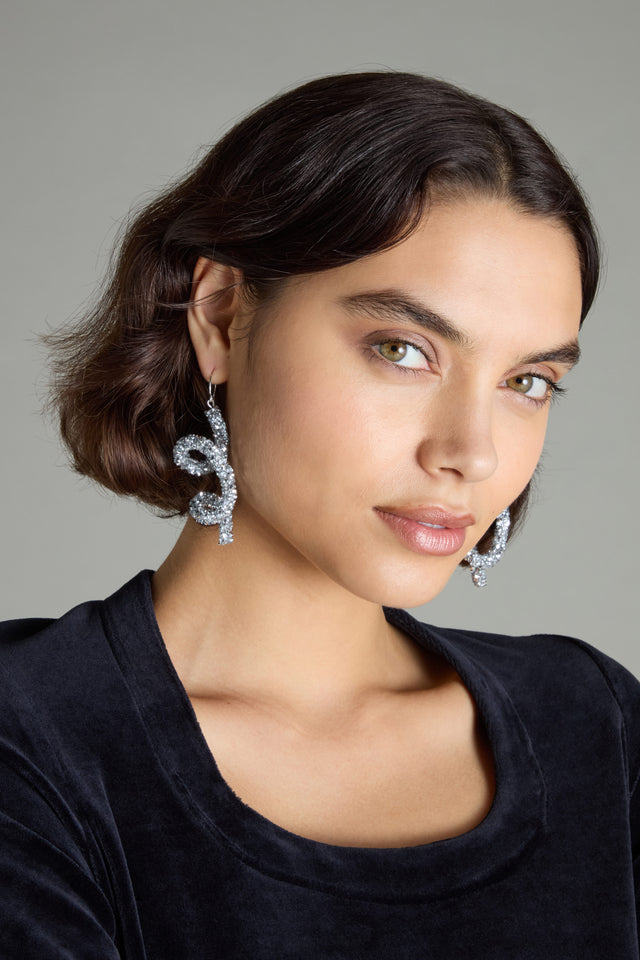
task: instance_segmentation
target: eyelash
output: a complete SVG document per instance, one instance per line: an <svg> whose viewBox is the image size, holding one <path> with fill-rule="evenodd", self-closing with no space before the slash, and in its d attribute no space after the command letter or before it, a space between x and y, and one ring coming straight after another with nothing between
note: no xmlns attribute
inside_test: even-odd
<svg viewBox="0 0 640 960"><path fill-rule="evenodd" d="M522 377L530 377L544 381L548 386L548 390L546 396L542 398L529 397L525 394L520 394L524 401L533 404L538 407L543 407L555 401L566 392L566 389L551 379L538 373L526 372L518 375ZM519 391L512 391L517 394Z"/></svg>
<svg viewBox="0 0 640 960"><path fill-rule="evenodd" d="M432 359L423 348L410 341L395 337L387 340L378 341L370 344L371 350L368 354L370 359L378 360L387 367L395 367L405 374L419 375L423 370L403 366L386 359L375 348L387 343L399 343L413 348L423 355L428 363L433 363ZM525 402L533 404L537 407L543 407L555 401L566 392L566 388L549 378L538 373L527 371L518 375L522 377L530 377L544 381L549 388L544 398L529 397L525 394L519 394ZM517 394L519 392L514 390L513 393Z"/></svg>
<svg viewBox="0 0 640 960"><path fill-rule="evenodd" d="M402 366L387 359L375 348L391 343L401 344L412 348L420 353L430 365L435 360L425 351L424 347L419 346L411 341L401 338L394 337L387 339L373 342L368 345L373 349L367 352L370 359L378 360L388 367L394 367L406 374L419 375L423 370Z"/></svg>

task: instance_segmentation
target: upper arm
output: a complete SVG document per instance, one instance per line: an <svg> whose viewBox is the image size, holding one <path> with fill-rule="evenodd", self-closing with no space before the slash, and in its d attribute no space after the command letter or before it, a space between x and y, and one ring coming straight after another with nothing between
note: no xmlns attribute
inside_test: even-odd
<svg viewBox="0 0 640 960"><path fill-rule="evenodd" d="M65 799L63 789L40 767L16 748L0 740L0 957L14 960L115 960L120 956L117 946L117 921L108 896L97 878L85 830Z"/></svg>
<svg viewBox="0 0 640 960"><path fill-rule="evenodd" d="M94 801L87 800L85 768L91 759L68 748L52 706L57 707L54 665L61 639L38 633L50 621L20 621L0 625L0 799L0 958L11 960L115 960L121 956L123 912L113 893L113 872L90 820L99 820ZM42 696L46 690L54 699ZM62 711L62 721L69 721Z"/></svg>
<svg viewBox="0 0 640 960"><path fill-rule="evenodd" d="M113 913L107 900L91 876L66 852L57 845L10 817L0 813L0 956L22 960L115 960L121 956L115 944L116 932Z"/></svg>

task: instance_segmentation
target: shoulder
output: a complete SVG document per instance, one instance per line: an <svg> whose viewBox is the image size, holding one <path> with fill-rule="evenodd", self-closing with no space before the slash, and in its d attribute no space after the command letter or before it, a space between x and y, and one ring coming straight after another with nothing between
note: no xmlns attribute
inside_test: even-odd
<svg viewBox="0 0 640 960"><path fill-rule="evenodd" d="M32 836L64 853L64 857L85 869L87 863L100 863L100 852L93 839L94 824L103 822L108 784L129 784L139 769L139 744L144 744L144 732L138 716L138 705L125 676L123 647L138 643L143 629L135 621L135 610L143 604L146 570L106 600L84 602L57 619L26 619L0 623L0 830L13 836Z"/></svg>
<svg viewBox="0 0 640 960"><path fill-rule="evenodd" d="M606 691L625 715L634 714L640 709L640 682L627 668L613 658L583 640L558 634L536 634L515 636L432 626L417 620L402 610L386 611L399 626L409 627L415 639L427 645L439 645L471 660L500 677L509 687L529 686L533 680L544 681L554 686L571 687L586 697L598 691Z"/></svg>
<svg viewBox="0 0 640 960"><path fill-rule="evenodd" d="M109 655L109 648L101 614L101 601L91 601L79 605L57 619L25 619L0 622L0 674L3 680L0 690L0 700L6 704L11 697L32 698L34 707L39 704L44 710L48 702L59 702L65 699L65 691L75 686L81 687L88 671L99 673Z"/></svg>
<svg viewBox="0 0 640 960"><path fill-rule="evenodd" d="M113 634L117 631L136 633L136 613L145 602L150 571L142 571L105 600L91 600L79 604L58 618L36 618L5 621L0 623L0 670L15 684L37 686L39 693L44 694L48 687L54 687L60 695L60 681L64 679L64 686L73 686L78 677L82 682L87 671L102 672L106 666L113 666Z"/></svg>
<svg viewBox="0 0 640 960"><path fill-rule="evenodd" d="M570 729L577 730L583 722L609 728L619 738L627 763L632 789L640 769L640 683L633 673L615 659L581 639L555 634L538 634L514 636L431 626L418 621L404 611L393 610L386 613L397 625L408 632L419 642L465 664L474 672L499 683L507 692L529 729L543 728L563 730L570 736Z"/></svg>
<svg viewBox="0 0 640 960"><path fill-rule="evenodd" d="M110 900L109 872L101 837L105 834L101 774L110 768L101 759L110 756L118 746L109 692L117 689L116 672L110 664L110 649L103 623L100 600L81 604L58 619L26 619L0 623L0 873L11 878L2 916L8 929L27 911L30 917L27 941L52 944L64 916L65 920L64 940L69 943L69 930L74 929L80 952L82 944L96 943L96 956L114 956L112 938L115 923Z"/></svg>
<svg viewBox="0 0 640 960"><path fill-rule="evenodd" d="M118 743L115 727L124 713L132 709L131 701L116 652L113 637L113 599L83 602L57 619L30 619L6 621L0 625L0 747L18 757L26 757L42 769L67 773L71 757L81 761L83 755L94 756L107 750L110 741ZM133 581L114 596L131 589Z"/></svg>

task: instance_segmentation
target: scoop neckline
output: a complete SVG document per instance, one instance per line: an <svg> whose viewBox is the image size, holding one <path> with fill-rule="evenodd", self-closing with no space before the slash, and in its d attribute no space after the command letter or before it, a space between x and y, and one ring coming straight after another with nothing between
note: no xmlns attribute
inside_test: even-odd
<svg viewBox="0 0 640 960"><path fill-rule="evenodd" d="M248 866L276 879L346 898L392 903L441 899L484 884L511 867L528 852L545 826L546 794L542 772L526 730L509 695L496 676L464 647L463 634L422 624L403 610L385 608L386 619L421 646L452 665L471 694L483 721L494 762L495 788L493 803L483 820L469 831L454 837L407 847L356 847L328 844L291 833L243 802L224 780L202 732L188 696L170 658L159 628L153 605L150 570L143 570L103 603L105 618L126 680L149 735L155 755L192 816Z"/></svg>

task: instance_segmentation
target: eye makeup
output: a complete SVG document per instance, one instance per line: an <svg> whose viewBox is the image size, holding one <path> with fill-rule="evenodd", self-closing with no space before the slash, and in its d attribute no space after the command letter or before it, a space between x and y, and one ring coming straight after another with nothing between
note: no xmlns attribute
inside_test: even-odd
<svg viewBox="0 0 640 960"><path fill-rule="evenodd" d="M390 368L396 368L404 374L408 373L416 375L422 372L431 372L433 361L423 346L419 346L410 340L398 337L389 338L373 340L368 343L368 355L370 359L377 360ZM528 371L507 377L501 385L512 391L519 401L542 407L565 393L566 389L551 378L537 372ZM543 395L536 395L535 390L541 390L536 384L544 384Z"/></svg>

